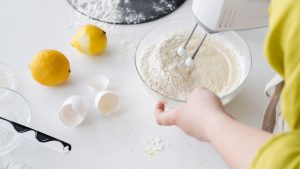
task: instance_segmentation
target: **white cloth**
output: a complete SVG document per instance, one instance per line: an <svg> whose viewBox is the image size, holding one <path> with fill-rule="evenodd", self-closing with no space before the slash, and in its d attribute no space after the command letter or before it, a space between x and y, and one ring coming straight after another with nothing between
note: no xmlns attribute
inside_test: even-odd
<svg viewBox="0 0 300 169"><path fill-rule="evenodd" d="M274 134L279 133L281 133L285 131L289 130L288 126L283 117L281 113L281 110L280 99L279 102L276 108L276 121L273 132ZM276 75L266 84L265 89L265 95L269 97L273 95L275 90L275 86L282 82L283 80L282 76Z"/></svg>

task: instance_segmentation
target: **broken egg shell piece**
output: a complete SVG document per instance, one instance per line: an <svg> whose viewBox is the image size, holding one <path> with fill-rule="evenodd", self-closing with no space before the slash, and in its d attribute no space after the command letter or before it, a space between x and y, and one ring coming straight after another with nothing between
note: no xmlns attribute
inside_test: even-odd
<svg viewBox="0 0 300 169"><path fill-rule="evenodd" d="M77 95L75 95L66 99L60 109L59 114L59 118L61 122L67 126L72 127L74 127L82 123L84 120L87 114L88 110L88 104L86 100L82 97Z"/></svg>
<svg viewBox="0 0 300 169"><path fill-rule="evenodd" d="M111 115L113 113L118 111L120 106L120 102L118 94L115 93L111 91L107 90L103 90L96 95L95 100L95 107L98 112L102 115L107 116Z"/></svg>
<svg viewBox="0 0 300 169"><path fill-rule="evenodd" d="M87 84L96 91L99 91L107 89L108 86L110 81L109 78L103 75L99 75L97 76L96 76L92 78L89 80L88 80Z"/></svg>

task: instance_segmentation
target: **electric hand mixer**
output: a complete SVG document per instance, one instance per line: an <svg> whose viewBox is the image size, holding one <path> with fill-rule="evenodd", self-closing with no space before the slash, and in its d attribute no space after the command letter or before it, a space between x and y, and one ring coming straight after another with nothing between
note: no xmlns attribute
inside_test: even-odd
<svg viewBox="0 0 300 169"><path fill-rule="evenodd" d="M194 59L208 34L226 31L248 29L263 27L267 26L268 22L268 16L267 9L271 0L193 0L192 9L197 22L192 31L184 46L178 48L177 54L182 57L187 58L185 61L185 65L189 67L193 65ZM206 32L200 43L198 47L192 56L187 56L186 48L192 36L198 25L202 27Z"/></svg>

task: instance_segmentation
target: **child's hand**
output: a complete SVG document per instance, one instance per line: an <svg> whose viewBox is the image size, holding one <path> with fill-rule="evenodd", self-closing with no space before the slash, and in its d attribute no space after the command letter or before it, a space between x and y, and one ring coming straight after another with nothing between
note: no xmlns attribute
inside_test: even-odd
<svg viewBox="0 0 300 169"><path fill-rule="evenodd" d="M156 119L160 125L176 125L189 135L197 138L204 141L209 141L207 134L209 129L209 125L214 122L217 118L227 116L225 112L224 108L219 98L213 93L207 89L203 88L196 88L193 92L187 102L178 106L174 109L169 111L165 111L165 106L163 102L159 102L156 107Z"/></svg>

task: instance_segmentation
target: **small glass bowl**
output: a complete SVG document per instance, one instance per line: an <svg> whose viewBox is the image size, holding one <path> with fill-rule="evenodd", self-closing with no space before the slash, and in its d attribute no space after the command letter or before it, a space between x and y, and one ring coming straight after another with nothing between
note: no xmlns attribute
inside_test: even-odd
<svg viewBox="0 0 300 169"><path fill-rule="evenodd" d="M11 89L15 89L16 87L16 80L14 76L14 72L12 68L7 63L0 61L0 87L10 88Z"/></svg>
<svg viewBox="0 0 300 169"><path fill-rule="evenodd" d="M143 80L138 68L137 61L144 49L146 49L149 45L153 44L157 44L159 42L160 38L168 34L179 32L190 32L194 26L197 21L193 18L183 18L181 19L176 19L172 21L159 25L151 29L143 36L138 45L136 50L135 57L135 64L137 72L145 87L148 92L153 98L157 100L166 102L167 106L170 108L175 107L179 103L186 102L183 100L181 100L164 95L155 90ZM210 34L209 36L216 39L221 42L225 44L234 50L236 58L241 68L241 79L239 83L236 88L232 89L228 94L221 97L221 102L225 105L235 98L242 88L248 76L251 69L252 62L250 49L246 43L236 32L231 31L229 32L223 32L214 34ZM194 33L204 34L204 31L199 25Z"/></svg>
<svg viewBox="0 0 300 169"><path fill-rule="evenodd" d="M23 96L19 93L11 89L7 88L0 87L0 117L19 123L23 125L28 126L30 122L31 118L31 109L28 102L27 101L24 96ZM17 147L23 140L23 138L13 131L9 131L6 129L1 127L1 124L0 127L0 156L8 153Z"/></svg>

